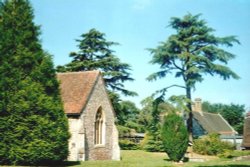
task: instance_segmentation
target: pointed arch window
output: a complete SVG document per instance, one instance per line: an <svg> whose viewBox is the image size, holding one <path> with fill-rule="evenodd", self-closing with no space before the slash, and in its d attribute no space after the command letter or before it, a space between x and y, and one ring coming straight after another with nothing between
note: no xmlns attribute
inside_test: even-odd
<svg viewBox="0 0 250 167"><path fill-rule="evenodd" d="M96 114L95 121L95 145L99 145L104 144L104 119L103 113L101 107L100 107L97 112Z"/></svg>

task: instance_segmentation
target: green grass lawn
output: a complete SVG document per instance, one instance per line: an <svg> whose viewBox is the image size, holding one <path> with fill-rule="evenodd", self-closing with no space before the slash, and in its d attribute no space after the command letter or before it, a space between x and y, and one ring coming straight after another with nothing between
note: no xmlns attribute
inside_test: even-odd
<svg viewBox="0 0 250 167"><path fill-rule="evenodd" d="M211 160L204 162L185 162L187 163L177 165L172 162L169 161L168 158L165 153L151 153L139 150L135 150L137 151L122 151L121 160L122 161L87 161L79 163L71 162L73 163L69 162L66 166L77 167L213 167L250 167L250 160L248 161L235 161L228 159L223 159L215 158Z"/></svg>
<svg viewBox="0 0 250 167"><path fill-rule="evenodd" d="M74 167L168 167L172 166L173 167L177 166L190 167L206 167L210 166L223 167L250 167L250 161L236 161L225 159L214 159L209 161L203 162L188 162L181 165L174 164L174 163L169 161L168 158L165 153L151 153L143 151L137 150L135 151L122 151L121 160L122 161L89 161L83 162L79 165L74 165Z"/></svg>

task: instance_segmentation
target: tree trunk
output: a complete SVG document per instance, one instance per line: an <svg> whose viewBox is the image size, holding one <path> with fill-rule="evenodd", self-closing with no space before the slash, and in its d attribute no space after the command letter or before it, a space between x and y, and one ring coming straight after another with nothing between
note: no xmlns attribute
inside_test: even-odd
<svg viewBox="0 0 250 167"><path fill-rule="evenodd" d="M189 114L187 122L187 126L189 134L189 140L192 144L193 140L193 132L192 134L193 130L193 121L192 123L193 115L192 110L191 99L192 101L191 96L191 90L190 86L187 86L186 91L186 96L189 100L188 104L187 105L188 110L189 110L188 112Z"/></svg>

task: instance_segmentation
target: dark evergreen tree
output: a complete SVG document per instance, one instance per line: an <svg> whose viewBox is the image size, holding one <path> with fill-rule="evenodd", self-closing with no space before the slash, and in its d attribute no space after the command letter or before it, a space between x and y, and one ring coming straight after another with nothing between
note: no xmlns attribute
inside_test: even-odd
<svg viewBox="0 0 250 167"><path fill-rule="evenodd" d="M168 155L170 159L171 160L177 162L178 162L183 158L185 153L188 146L188 132L181 117L174 113L171 113L164 117L164 122L161 133L164 147L165 151Z"/></svg>
<svg viewBox="0 0 250 167"><path fill-rule="evenodd" d="M199 19L200 15L194 15L188 14L181 18L172 18L169 26L177 31L177 33L169 37L166 41L161 43L158 47L154 49L150 49L150 51L153 56L151 63L154 64L159 64L161 69L160 71L153 74L148 77L149 81L155 80L159 78L164 78L165 76L175 72L175 77L180 77L184 81L184 85L174 85L168 86L159 91L165 93L170 87L180 87L185 89L186 97L188 100L187 106L189 114L188 124L188 128L190 135L190 140L192 140L192 123L191 100L191 92L195 87L195 83L203 81L203 75L207 74L213 76L217 74L225 80L231 78L237 79L239 78L237 74L233 72L230 68L226 66L229 60L233 59L235 55L219 47L227 47L232 47L234 43L239 43L235 36L217 37L213 35L214 30L212 28L208 27L205 21Z"/></svg>
<svg viewBox="0 0 250 167"><path fill-rule="evenodd" d="M133 96L137 94L124 88L123 81L133 81L134 79L130 77L130 65L126 63L122 63L118 57L113 54L115 52L109 48L119 43L107 41L105 38L105 34L100 32L95 29L91 29L89 32L81 35L81 39L76 40L79 44L79 52L73 52L69 55L74 59L72 61L64 66L58 66L56 70L60 72L73 71L81 71L96 70L100 70L103 74L106 85L111 91L119 91L126 95Z"/></svg>
<svg viewBox="0 0 250 167"><path fill-rule="evenodd" d="M8 164L21 165L32 165L53 163L62 161L67 157L68 151L68 140L69 136L67 119L64 113L59 93L59 85L56 79L55 69L54 69L51 56L43 51L39 39L39 27L35 25L33 21L34 17L32 8L28 0L5 0L0 2L0 93L0 164L4 165Z"/></svg>

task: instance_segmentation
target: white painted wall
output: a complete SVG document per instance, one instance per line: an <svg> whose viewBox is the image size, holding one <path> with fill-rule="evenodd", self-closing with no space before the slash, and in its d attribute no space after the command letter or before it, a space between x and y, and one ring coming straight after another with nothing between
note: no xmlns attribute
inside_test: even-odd
<svg viewBox="0 0 250 167"><path fill-rule="evenodd" d="M85 138L84 133L80 132L81 129L83 125L82 119L70 118L68 118L69 126L69 131L71 135L70 139L69 140L69 151L68 160L71 161L84 161L85 159L84 152L85 154L84 141L85 143L84 138Z"/></svg>

